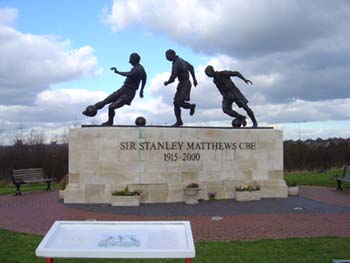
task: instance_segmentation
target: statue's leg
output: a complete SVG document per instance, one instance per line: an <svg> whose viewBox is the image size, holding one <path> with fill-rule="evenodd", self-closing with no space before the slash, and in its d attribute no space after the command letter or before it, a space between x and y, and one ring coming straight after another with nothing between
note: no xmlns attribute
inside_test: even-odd
<svg viewBox="0 0 350 263"><path fill-rule="evenodd" d="M113 101L117 100L118 96L119 96L118 93L119 92L115 92L111 94L103 100L101 101L96 103L95 106L98 110L103 108L106 105L113 102Z"/></svg>
<svg viewBox="0 0 350 263"><path fill-rule="evenodd" d="M180 105L175 102L174 103L174 111L176 119L176 123L173 125L171 126L178 127L183 125L183 123L181 117L181 110Z"/></svg>
<svg viewBox="0 0 350 263"><path fill-rule="evenodd" d="M191 104L187 102L182 102L180 106L183 108L188 109L190 109L192 104Z"/></svg>
<svg viewBox="0 0 350 263"><path fill-rule="evenodd" d="M109 105L108 118L108 120L104 123L101 125L108 126L112 126L114 123L115 110L119 108L120 108L126 104L124 99L121 97L118 98L118 99Z"/></svg>
<svg viewBox="0 0 350 263"><path fill-rule="evenodd" d="M175 127L178 127L183 125L183 123L181 117L181 107L184 102L183 98L182 100L181 87L178 86L177 91L174 97L174 103L173 101L174 107L174 111L176 119L176 123L171 126Z"/></svg>
<svg viewBox="0 0 350 263"><path fill-rule="evenodd" d="M240 114L232 109L233 101L234 100L228 99L224 99L222 102L222 109L224 113L234 118L237 118L241 120L243 126L246 126L246 117Z"/></svg>
<svg viewBox="0 0 350 263"><path fill-rule="evenodd" d="M233 101L231 100L226 100L224 99L222 103L222 109L224 113L234 118L238 118L241 119L246 117L242 115L232 109Z"/></svg>
<svg viewBox="0 0 350 263"><path fill-rule="evenodd" d="M195 110L196 104L192 104L187 102L183 102L181 105L181 107L186 109L190 109L190 115L192 116L194 114Z"/></svg>
<svg viewBox="0 0 350 263"><path fill-rule="evenodd" d="M175 96L176 103L177 103L179 107L181 107L185 109L190 109L190 114L191 116L194 114L196 105L188 102L186 102L190 100L191 84L191 82L188 80L187 80L180 82L178 85L177 92Z"/></svg>
<svg viewBox="0 0 350 263"><path fill-rule="evenodd" d="M252 110L251 110L247 104L246 103L243 107L252 121L253 125L252 127L256 128L258 126L257 122L255 118L255 116Z"/></svg>

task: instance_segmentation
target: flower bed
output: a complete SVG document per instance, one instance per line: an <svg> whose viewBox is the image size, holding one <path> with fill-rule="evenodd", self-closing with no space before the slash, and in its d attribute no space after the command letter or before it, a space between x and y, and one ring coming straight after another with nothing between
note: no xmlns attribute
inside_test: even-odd
<svg viewBox="0 0 350 263"><path fill-rule="evenodd" d="M236 196L235 196L237 201L251 201L260 200L261 198L261 190L260 186L256 185L257 186L249 185L246 187L236 187Z"/></svg>
<svg viewBox="0 0 350 263"><path fill-rule="evenodd" d="M116 191L112 192L111 201L111 205L114 206L139 206L140 202L140 196L141 192L139 191L129 191L128 187L126 186L124 190L120 191Z"/></svg>

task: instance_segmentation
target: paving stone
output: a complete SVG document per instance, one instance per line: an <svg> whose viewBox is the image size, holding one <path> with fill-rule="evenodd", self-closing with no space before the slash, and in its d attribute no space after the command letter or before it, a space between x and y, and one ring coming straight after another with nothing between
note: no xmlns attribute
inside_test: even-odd
<svg viewBox="0 0 350 263"><path fill-rule="evenodd" d="M131 207L116 208L108 205L66 205L59 201L58 191L50 192L41 191L28 193L24 193L23 196L0 196L0 228L21 232L37 234L45 234L53 223L57 220L84 220L93 219L100 220L135 221L190 220L195 241L222 240L251 240L271 238L272 239L294 237L341 236L350 236L350 190L338 192L330 188L302 186L298 197L292 197L285 199L275 199L269 198L258 201L241 203L234 200L201 201L199 205L189 206L182 203L162 204L145 204L135 208ZM212 216L221 216L221 220L212 220ZM302 207L302 210L294 210L295 207Z"/></svg>

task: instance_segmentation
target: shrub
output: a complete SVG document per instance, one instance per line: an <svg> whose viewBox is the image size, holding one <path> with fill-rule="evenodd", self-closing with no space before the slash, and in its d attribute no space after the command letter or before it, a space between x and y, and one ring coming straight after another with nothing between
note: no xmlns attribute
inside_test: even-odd
<svg viewBox="0 0 350 263"><path fill-rule="evenodd" d="M251 192L254 191L258 191L262 188L258 185L255 186L250 184L247 187L239 186L235 188L237 192L238 190L238 192L247 191Z"/></svg>
<svg viewBox="0 0 350 263"><path fill-rule="evenodd" d="M129 191L128 186L127 186L123 189L125 190L117 191L112 192L112 195L115 196L139 196L141 193L141 191L137 190L133 191Z"/></svg>
<svg viewBox="0 0 350 263"><path fill-rule="evenodd" d="M215 200L216 198L216 192L208 192L208 196L209 200Z"/></svg>
<svg viewBox="0 0 350 263"><path fill-rule="evenodd" d="M199 184L195 183L191 183L187 185L186 188L199 188Z"/></svg>

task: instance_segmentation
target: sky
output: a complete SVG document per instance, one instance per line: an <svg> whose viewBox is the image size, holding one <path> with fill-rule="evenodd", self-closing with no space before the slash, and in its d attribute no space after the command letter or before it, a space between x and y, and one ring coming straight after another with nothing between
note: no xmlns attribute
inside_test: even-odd
<svg viewBox="0 0 350 263"><path fill-rule="evenodd" d="M107 107L99 111L96 117L89 118L81 114L87 105L94 104L121 87L125 78L112 72L109 68L116 67L122 71L130 71L129 55L134 52L139 53L148 77L143 100L137 95L130 106L126 106L116 111L115 124L133 125L137 116L145 117L148 125L170 125L174 123L173 102L177 82L167 86L162 85L169 78L172 64L165 59L165 51L170 48L194 66L198 83L198 87L192 87L191 102L197 105L195 116L189 116L187 109L182 111L184 126L230 126L232 118L222 112L221 105L222 97L211 79L204 74L205 65L213 65L216 70L235 70L252 81L254 85L247 85L239 78L231 78L249 101L248 105L254 112L260 126L272 126L283 131L285 139L310 139L336 137L350 138L350 33L350 1L344 0L233 0L73 0L48 1L32 0L0 0L0 143L11 143L11 139L19 132L43 131L52 140L69 129L84 124L99 124L107 120ZM247 114L234 104L233 108L242 114Z"/></svg>

